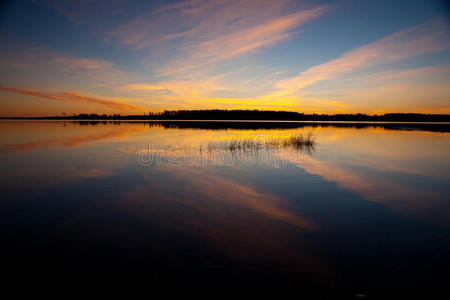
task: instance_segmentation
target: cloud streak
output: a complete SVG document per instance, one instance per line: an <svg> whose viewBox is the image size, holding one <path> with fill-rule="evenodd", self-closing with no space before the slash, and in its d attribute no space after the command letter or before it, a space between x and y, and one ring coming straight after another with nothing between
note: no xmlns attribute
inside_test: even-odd
<svg viewBox="0 0 450 300"><path fill-rule="evenodd" d="M106 106L110 108L117 109L125 111L144 111L147 109L133 105L115 101L83 96L73 92L52 93L44 92L28 89L23 89L4 87L0 87L0 91L7 92L16 93L31 96L49 99L60 101L81 103L96 104Z"/></svg>
<svg viewBox="0 0 450 300"><path fill-rule="evenodd" d="M58 51L48 47L33 47L29 45L6 45L0 52L0 62L2 66L16 70L25 76L36 73L36 77L43 77L43 80L50 78L59 78L63 76L74 78L74 82L86 81L85 85L87 84L99 86L115 86L120 83L135 79L140 76L122 70L110 61L99 58L83 57Z"/></svg>
<svg viewBox="0 0 450 300"><path fill-rule="evenodd" d="M322 15L325 10L325 6L315 7L307 7L300 1L281 0L277 1L258 0L242 1L214 0L191 0L163 7L124 23L109 34L119 42L132 47L137 50L144 50L152 51L160 46L166 56L169 49L175 49L171 59L155 69L160 75L186 75L217 63L255 51L264 47L271 46L292 36L294 29L303 24Z"/></svg>
<svg viewBox="0 0 450 300"><path fill-rule="evenodd" d="M194 71L226 60L253 52L261 48L271 46L284 40L292 36L291 30L300 25L318 16L323 12L324 8L320 7L283 16L261 25L228 34L222 36L197 43L188 45L183 49L184 55L170 62L157 71L165 75L171 75Z"/></svg>
<svg viewBox="0 0 450 300"><path fill-rule="evenodd" d="M445 20L440 19L396 32L382 39L358 48L344 54L338 58L322 64L312 67L296 76L279 82L276 86L278 89L285 90L286 93L299 90L314 83L332 78L338 75L360 69L366 67L392 62L420 55L444 50L450 48L450 43L448 30L448 26Z"/></svg>

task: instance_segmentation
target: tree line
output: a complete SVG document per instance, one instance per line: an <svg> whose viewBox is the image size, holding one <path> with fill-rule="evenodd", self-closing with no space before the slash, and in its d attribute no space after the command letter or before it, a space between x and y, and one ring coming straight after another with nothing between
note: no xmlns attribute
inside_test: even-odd
<svg viewBox="0 0 450 300"><path fill-rule="evenodd" d="M296 112L282 111L240 110L224 110L215 109L211 110L168 110L161 112L152 112L139 115L126 115L114 114L110 115L104 114L81 114L69 116L63 115L64 116L43 117L38 119L64 119L87 120L235 120L290 121L361 121L384 122L394 121L397 122L450 122L450 115L446 114L431 114L409 113L389 113L378 115L370 115L358 113L354 114L308 114Z"/></svg>

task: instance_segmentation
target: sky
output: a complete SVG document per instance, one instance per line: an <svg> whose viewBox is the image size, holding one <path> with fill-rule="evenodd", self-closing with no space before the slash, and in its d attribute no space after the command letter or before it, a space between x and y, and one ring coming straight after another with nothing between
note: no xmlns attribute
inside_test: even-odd
<svg viewBox="0 0 450 300"><path fill-rule="evenodd" d="M379 114L393 112L450 113L450 4L443 0L409 1L359 0L324 1L320 0L218 0L156 1L92 0L64 1L54 0L0 1L0 116L42 116L87 113L128 115L182 109L256 109L294 111L308 113L356 113Z"/></svg>

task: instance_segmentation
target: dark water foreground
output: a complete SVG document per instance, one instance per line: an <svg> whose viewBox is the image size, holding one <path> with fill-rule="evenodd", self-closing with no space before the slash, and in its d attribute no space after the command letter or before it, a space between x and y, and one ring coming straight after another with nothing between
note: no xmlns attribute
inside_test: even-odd
<svg viewBox="0 0 450 300"><path fill-rule="evenodd" d="M450 272L450 137L448 125L421 125L315 124L248 122L165 122L159 123L115 122L0 121L0 191L2 272L12 282L73 280L142 281L149 286L164 287L167 293L181 295L203 291L219 293L245 292L252 295L287 294L323 299L400 298L420 293L427 295L445 294ZM314 134L316 145L311 151L293 148L230 151L207 146L231 140L280 141L308 133Z"/></svg>

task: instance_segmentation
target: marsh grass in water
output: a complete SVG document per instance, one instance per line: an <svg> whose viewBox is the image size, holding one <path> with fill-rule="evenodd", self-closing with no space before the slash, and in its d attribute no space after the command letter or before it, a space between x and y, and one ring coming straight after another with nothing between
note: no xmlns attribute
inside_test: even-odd
<svg viewBox="0 0 450 300"><path fill-rule="evenodd" d="M296 150L304 152L311 153L315 150L316 144L315 139L312 133L304 135L302 134L293 135L287 138L283 137L268 138L261 136L251 139L243 139L237 138L221 141L209 141L206 147L208 151L227 150L232 152L239 151L247 151L270 150L280 150L285 149Z"/></svg>

